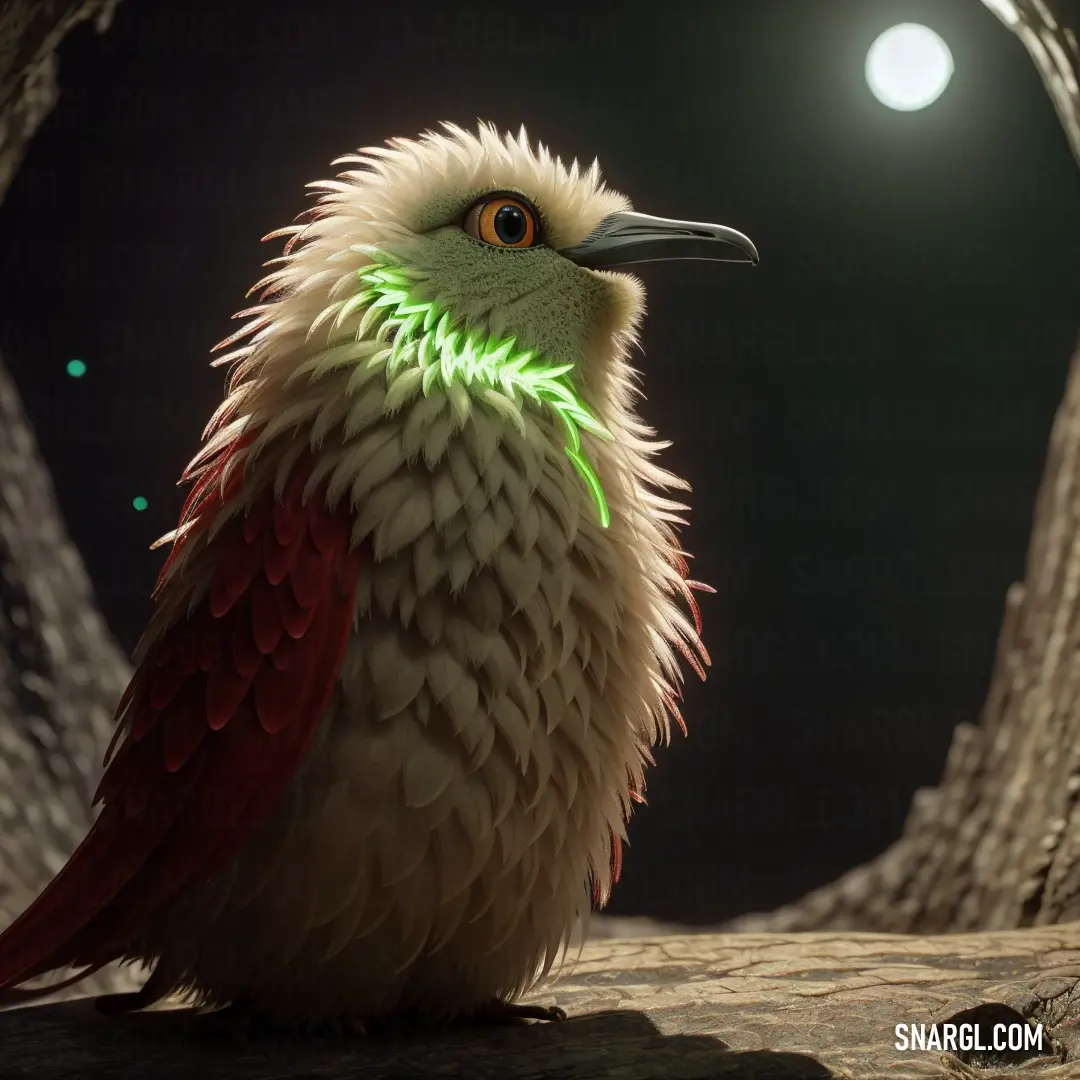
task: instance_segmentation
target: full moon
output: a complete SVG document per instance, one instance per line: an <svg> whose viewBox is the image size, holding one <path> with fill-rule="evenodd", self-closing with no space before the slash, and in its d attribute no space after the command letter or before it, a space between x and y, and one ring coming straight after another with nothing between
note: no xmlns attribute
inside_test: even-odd
<svg viewBox="0 0 1080 1080"><path fill-rule="evenodd" d="M866 76L869 87L876 98L885 105L898 111L915 111L932 104L946 88L954 69L952 54L944 40L928 27L911 22L891 27L880 35L869 49L866 60Z"/></svg>

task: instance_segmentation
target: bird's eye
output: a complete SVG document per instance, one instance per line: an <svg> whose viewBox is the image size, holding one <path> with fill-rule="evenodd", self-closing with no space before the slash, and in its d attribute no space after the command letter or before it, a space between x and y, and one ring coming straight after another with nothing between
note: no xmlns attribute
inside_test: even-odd
<svg viewBox="0 0 1080 1080"><path fill-rule="evenodd" d="M526 248L534 246L538 240L540 232L536 211L521 198L508 195L486 196L475 204L464 217L463 228L468 234L483 242L496 247Z"/></svg>

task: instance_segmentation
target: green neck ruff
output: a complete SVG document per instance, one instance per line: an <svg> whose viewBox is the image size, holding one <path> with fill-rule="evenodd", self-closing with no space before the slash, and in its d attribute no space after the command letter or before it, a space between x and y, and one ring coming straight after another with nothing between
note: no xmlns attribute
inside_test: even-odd
<svg viewBox="0 0 1080 1080"><path fill-rule="evenodd" d="M346 309L352 311L367 307L357 335L378 327L376 340L393 340L386 370L388 382L393 382L398 373L411 366L422 372L422 390L426 396L436 381L449 391L455 384L479 389L479 396L519 428L523 428L520 405L523 397L547 408L562 421L568 438L565 452L588 489L602 527L610 525L610 511L600 481L581 444L582 430L602 439L613 438L584 402L571 377L572 364L556 366L537 360L534 350L517 350L515 337L497 339L476 329L465 330L456 324L448 310L434 301L415 300L409 293L415 281L399 266L374 264L361 269L358 276L367 288L347 301Z"/></svg>

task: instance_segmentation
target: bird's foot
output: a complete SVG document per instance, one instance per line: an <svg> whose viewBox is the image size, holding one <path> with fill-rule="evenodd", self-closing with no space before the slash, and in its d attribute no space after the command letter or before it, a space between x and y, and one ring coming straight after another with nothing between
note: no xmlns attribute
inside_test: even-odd
<svg viewBox="0 0 1080 1080"><path fill-rule="evenodd" d="M475 1014L475 1019L482 1023L502 1024L511 1023L524 1019L530 1019L551 1022L561 1022L568 1018L564 1010L557 1006L546 1006L522 1004L495 999L480 1007Z"/></svg>

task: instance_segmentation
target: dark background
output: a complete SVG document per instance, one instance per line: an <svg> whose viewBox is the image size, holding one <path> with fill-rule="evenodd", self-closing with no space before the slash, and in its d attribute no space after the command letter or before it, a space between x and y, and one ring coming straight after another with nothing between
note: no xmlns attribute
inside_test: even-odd
<svg viewBox="0 0 1080 1080"><path fill-rule="evenodd" d="M1032 504L1080 313L1080 177L1028 55L978 0L711 0L707 3L379 4L345 2L190 4L125 0L105 37L81 28L61 50L62 101L37 137L0 214L0 348L13 369L109 623L127 649L137 640L162 554L147 545L173 525L183 494L173 486L221 393L222 375L206 363L264 260L280 252L257 241L307 205L303 183L330 174L329 160L348 150L450 121L526 127L566 159L599 157L609 182L647 213L725 222L750 234L763 254L759 269L676 264L643 268L651 308L644 331L645 417L676 442L663 463L692 480L694 574L720 589L702 602L714 665L706 685L687 685L689 737L660 752L611 910L706 922L788 901L876 853L899 834L913 789L937 781L954 724L979 715L1006 587L1022 574ZM864 54L877 33L902 20L931 24L952 47L957 72L941 100L918 114L893 113L872 99L863 77ZM81 380L64 374L74 356L89 366Z"/></svg>

